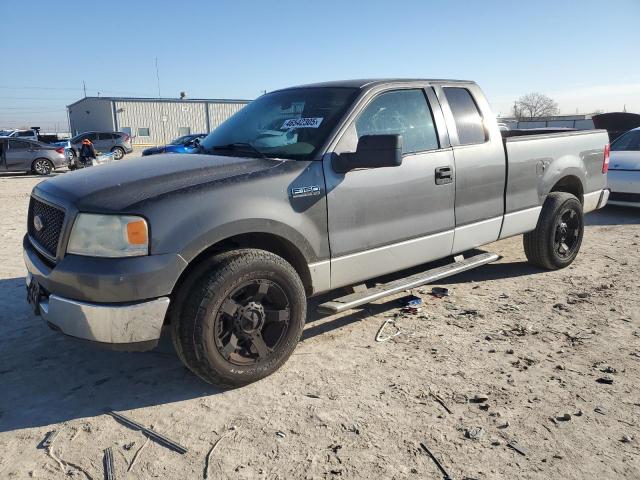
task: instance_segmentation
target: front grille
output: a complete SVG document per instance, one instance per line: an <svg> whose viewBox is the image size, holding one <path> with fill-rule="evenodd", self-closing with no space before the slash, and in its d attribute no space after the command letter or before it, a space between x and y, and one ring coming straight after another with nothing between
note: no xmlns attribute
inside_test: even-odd
<svg viewBox="0 0 640 480"><path fill-rule="evenodd" d="M611 192L609 198L610 201L637 202L640 202L640 194L636 193Z"/></svg>
<svg viewBox="0 0 640 480"><path fill-rule="evenodd" d="M56 257L59 239L65 219L65 212L61 208L55 207L40 201L32 197L29 205L28 224L28 232L31 238L35 240L41 248L43 248L50 256ZM37 231L36 222L42 225L41 229ZM39 221L34 220L39 216Z"/></svg>

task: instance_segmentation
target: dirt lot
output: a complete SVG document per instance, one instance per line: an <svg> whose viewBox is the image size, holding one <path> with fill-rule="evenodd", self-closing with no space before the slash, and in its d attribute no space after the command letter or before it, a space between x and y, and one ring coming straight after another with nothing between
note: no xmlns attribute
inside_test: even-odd
<svg viewBox="0 0 640 480"><path fill-rule="evenodd" d="M505 257L501 261L450 280L451 297L438 299L429 296L430 286L412 292L425 300L421 312L404 314L395 298L339 317L311 316L302 341L287 364L276 375L244 388L222 392L198 380L178 362L167 339L153 352L133 354L104 351L53 333L31 314L26 303L21 249L29 192L40 179L27 176L0 176L0 478L63 478L63 469L73 478L103 478L103 448L112 447L118 478L123 478L137 451L144 446L125 478L203 479L206 455L219 439L209 459L209 478L368 478L443 478L432 459L419 447L422 441L455 479L533 478L602 479L640 479L640 211L612 207L588 216L588 226L579 260L566 270L550 273L531 268L525 262L519 236L487 247ZM183 456L153 442L102 413L113 408L185 445L190 450ZM386 342L375 342L377 331L386 318L395 318L401 334ZM50 430L60 430L49 455L37 446ZM522 454L507 445L515 441Z"/></svg>

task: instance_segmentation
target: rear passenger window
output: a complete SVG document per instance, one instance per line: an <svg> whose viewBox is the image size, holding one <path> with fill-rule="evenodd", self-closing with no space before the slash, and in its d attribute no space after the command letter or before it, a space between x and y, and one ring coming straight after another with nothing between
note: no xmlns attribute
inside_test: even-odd
<svg viewBox="0 0 640 480"><path fill-rule="evenodd" d="M109 133L99 133L98 136L98 140L112 140L113 138L113 134Z"/></svg>
<svg viewBox="0 0 640 480"><path fill-rule="evenodd" d="M12 150L21 150L28 149L33 145L29 143L22 141L16 141L13 140L9 141L9 149Z"/></svg>
<svg viewBox="0 0 640 480"><path fill-rule="evenodd" d="M462 145L478 144L484 143L487 139L481 114L473 98L468 90L464 88L444 87L444 91L455 121L459 142Z"/></svg>
<svg viewBox="0 0 640 480"><path fill-rule="evenodd" d="M364 135L400 134L403 138L403 153L409 153L437 149L439 145L432 115L423 91L419 89L400 90L384 93L375 98L360 115L355 123L358 138Z"/></svg>

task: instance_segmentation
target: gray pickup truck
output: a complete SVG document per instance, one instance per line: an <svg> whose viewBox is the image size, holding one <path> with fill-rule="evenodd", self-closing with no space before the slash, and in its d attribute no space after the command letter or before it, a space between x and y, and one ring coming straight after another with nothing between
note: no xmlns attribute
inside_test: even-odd
<svg viewBox="0 0 640 480"><path fill-rule="evenodd" d="M479 87L474 82L443 80L353 80L294 87L267 93L243 108L200 142L199 154L160 155L69 173L38 184L31 194L24 248L29 302L51 327L71 336L126 350L144 350L156 346L164 325L170 330L178 356L192 371L206 381L225 386L243 385L272 373L286 361L298 342L305 322L308 297L459 254L506 237L524 234L524 249L529 262L546 270L568 266L579 252L584 230L583 214L604 206L607 201L608 136L604 130L551 133L501 132ZM343 291L319 307L334 314L498 259L496 253L475 253L445 264L345 295Z"/></svg>

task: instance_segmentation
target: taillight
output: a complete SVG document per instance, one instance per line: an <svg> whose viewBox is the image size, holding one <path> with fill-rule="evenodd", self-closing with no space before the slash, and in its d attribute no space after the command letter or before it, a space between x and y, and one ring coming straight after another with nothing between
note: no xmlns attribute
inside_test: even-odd
<svg viewBox="0 0 640 480"><path fill-rule="evenodd" d="M56 148L55 151L60 154L64 154L64 149L65 151L64 147L58 147L60 148Z"/></svg>
<svg viewBox="0 0 640 480"><path fill-rule="evenodd" d="M609 168L610 154L610 144L606 144L605 147L604 151L604 155L602 169L602 173L605 174L607 173Z"/></svg>

